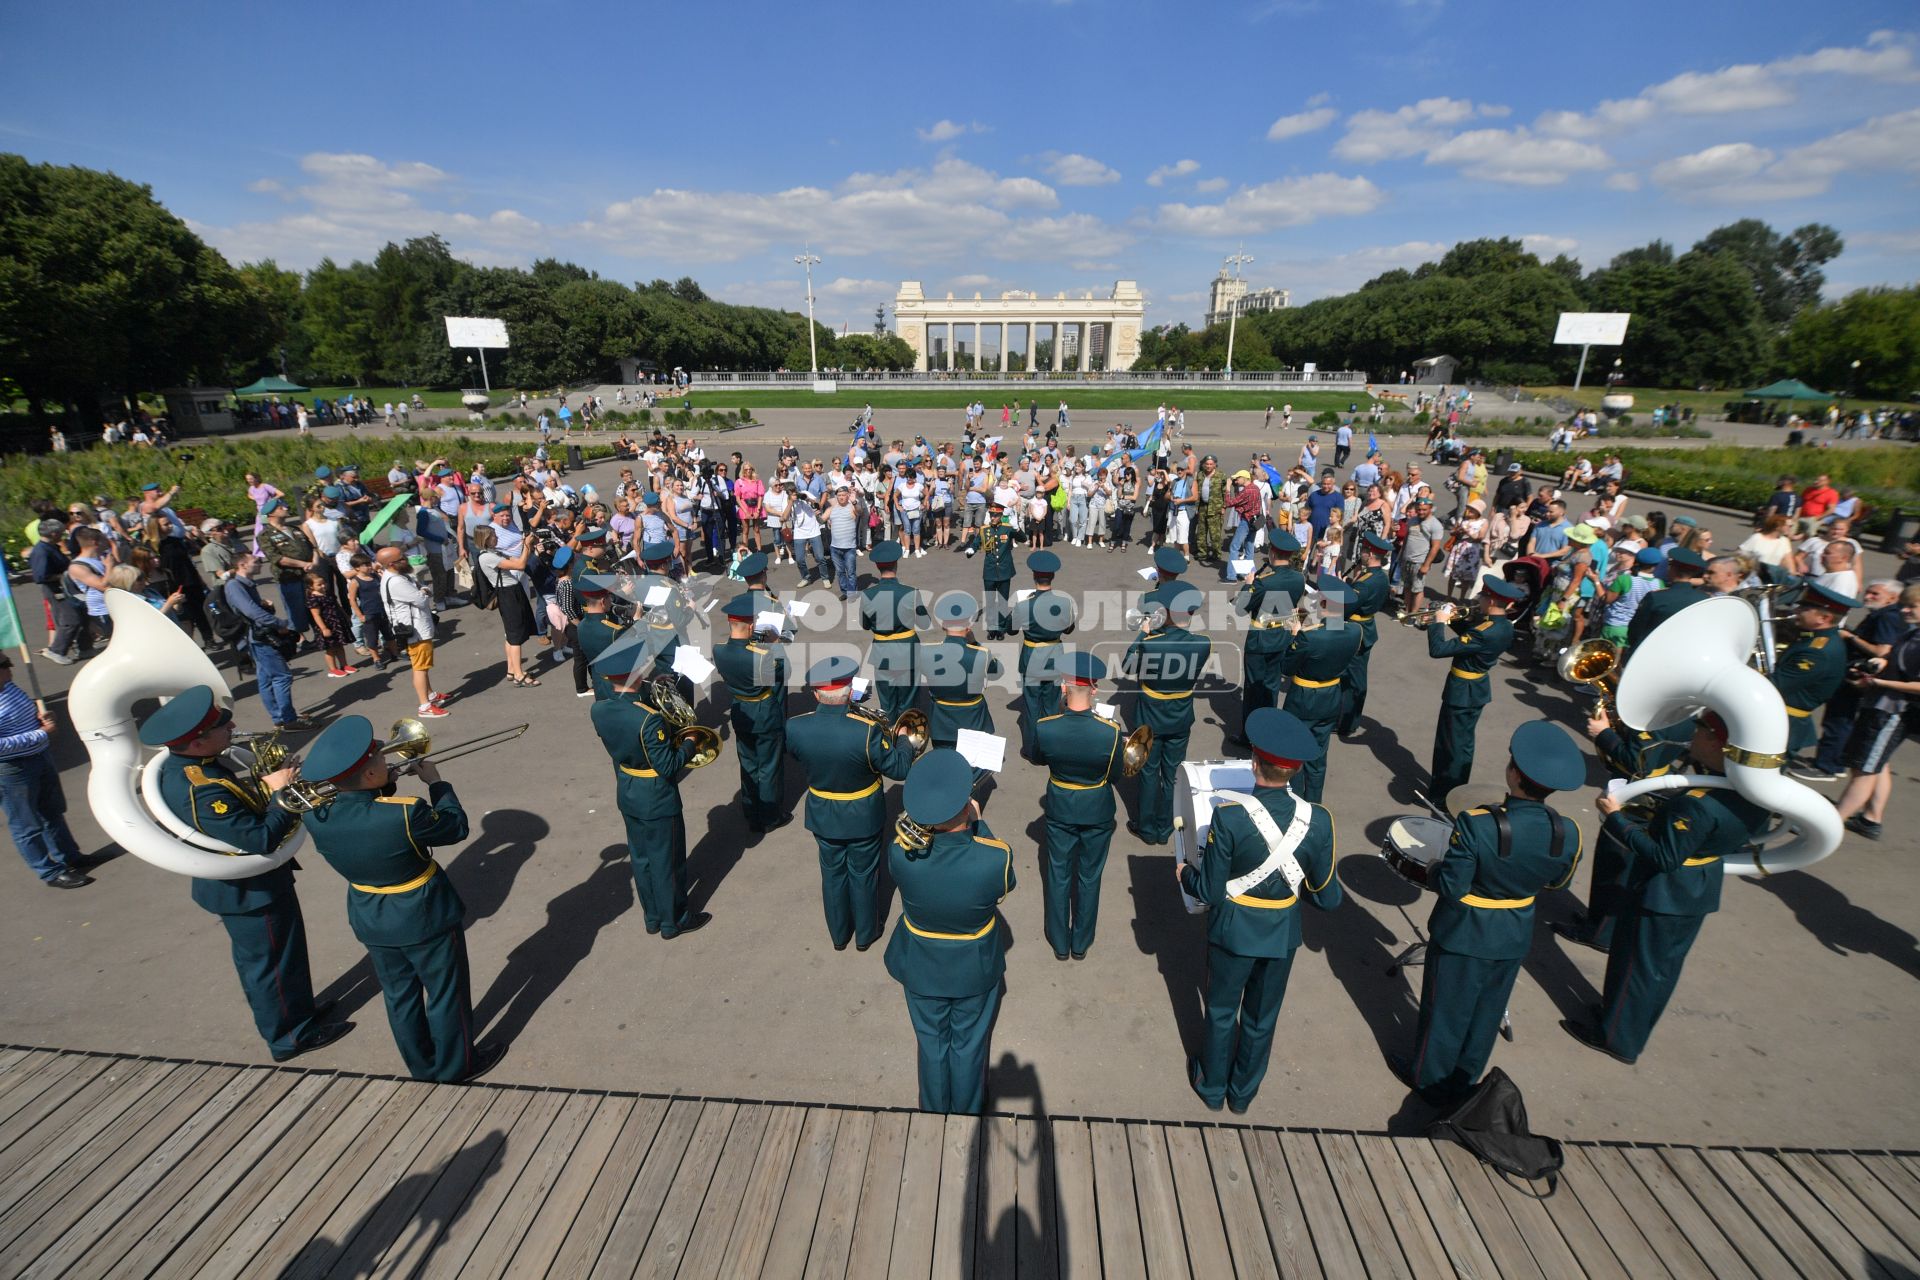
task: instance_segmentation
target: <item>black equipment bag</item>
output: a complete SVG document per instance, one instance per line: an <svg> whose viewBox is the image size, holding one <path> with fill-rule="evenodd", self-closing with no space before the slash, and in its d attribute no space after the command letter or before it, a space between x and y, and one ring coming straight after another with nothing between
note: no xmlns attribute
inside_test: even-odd
<svg viewBox="0 0 1920 1280"><path fill-rule="evenodd" d="M1509 1178L1547 1179L1548 1188L1542 1199L1552 1195L1557 1187L1557 1176L1565 1161L1561 1144L1555 1139L1530 1133L1524 1101L1515 1083L1496 1066L1458 1106L1434 1122L1427 1135L1432 1139L1454 1141Z"/></svg>

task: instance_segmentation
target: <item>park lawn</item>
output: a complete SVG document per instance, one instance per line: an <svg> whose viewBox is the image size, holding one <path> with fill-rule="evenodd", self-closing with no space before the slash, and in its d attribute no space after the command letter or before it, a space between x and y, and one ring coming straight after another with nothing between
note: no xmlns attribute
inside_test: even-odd
<svg viewBox="0 0 1920 1280"><path fill-rule="evenodd" d="M350 394L369 399L378 407L390 401L397 405L417 393L430 409L461 409L461 392L457 390L431 390L397 387L335 387L314 387L310 393L296 397L310 403L315 396L330 400L338 400ZM508 396L518 392L496 387L493 392L493 404L504 404Z"/></svg>
<svg viewBox="0 0 1920 1280"><path fill-rule="evenodd" d="M1617 389L1588 384L1576 391L1569 386L1531 386L1523 389L1543 399L1564 398L1592 409L1599 410L1601 397L1614 390L1635 396L1635 404L1630 412L1637 416L1650 415L1654 407L1671 404L1693 409L1697 416L1720 416L1727 402L1742 400L1741 388L1707 391L1672 388L1623 387ZM1860 398L1854 404L1890 405L1900 408L1912 407L1906 403ZM1803 411L1816 407L1823 410L1827 402L1823 400L1785 406Z"/></svg>
<svg viewBox="0 0 1920 1280"><path fill-rule="evenodd" d="M980 390L862 390L858 384L845 384L834 394L816 394L803 387L697 386L693 389L695 406L740 404L755 410L766 408L860 408L870 403L877 409L955 409L976 398L993 410L1004 404L1040 402L1043 420L1050 421L1056 406L1064 399L1071 410L1154 410L1163 403L1191 410L1257 411L1292 403L1297 419L1325 410L1345 412L1352 403L1368 409L1372 402L1365 392L1288 392L1279 388L1268 390L1175 390L1041 383ZM678 392L659 396L662 404L678 402Z"/></svg>

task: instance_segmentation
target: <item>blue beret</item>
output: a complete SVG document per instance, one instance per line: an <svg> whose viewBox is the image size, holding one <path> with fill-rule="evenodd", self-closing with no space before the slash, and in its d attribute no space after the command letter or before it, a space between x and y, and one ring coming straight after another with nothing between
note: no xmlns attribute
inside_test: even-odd
<svg viewBox="0 0 1920 1280"><path fill-rule="evenodd" d="M344 491L340 486L332 485L327 485L322 490L322 497L328 500L336 500L344 497Z"/></svg>
<svg viewBox="0 0 1920 1280"><path fill-rule="evenodd" d="M1800 604L1836 608L1843 611L1861 607L1862 601L1844 594L1829 586L1823 586L1812 580L1808 580L1802 589Z"/></svg>
<svg viewBox="0 0 1920 1280"><path fill-rule="evenodd" d="M1703 570L1707 568L1707 560L1698 552L1690 548L1676 546L1667 552L1667 561L1670 566L1678 565Z"/></svg>
<svg viewBox="0 0 1920 1280"><path fill-rule="evenodd" d="M1325 753L1311 730L1293 714L1275 707L1264 707L1254 711L1247 720L1246 733L1250 744L1256 753L1276 760L1303 763L1319 758Z"/></svg>
<svg viewBox="0 0 1920 1280"><path fill-rule="evenodd" d="M583 543L597 543L605 540L608 531L603 527L592 527L581 533L578 540Z"/></svg>
<svg viewBox="0 0 1920 1280"><path fill-rule="evenodd" d="M1665 562L1667 558L1665 553L1656 547L1648 546L1640 549L1635 556L1635 564L1642 566L1656 566Z"/></svg>
<svg viewBox="0 0 1920 1280"><path fill-rule="evenodd" d="M1362 536L1366 546L1374 550L1384 553L1389 553L1393 547L1389 541L1373 530L1367 530Z"/></svg>
<svg viewBox="0 0 1920 1280"><path fill-rule="evenodd" d="M742 558L738 566L739 571L743 578L749 578L765 573L767 569L767 558L763 552L755 551Z"/></svg>
<svg viewBox="0 0 1920 1280"><path fill-rule="evenodd" d="M160 490L160 485L156 482L149 482L142 485L142 492L156 492Z"/></svg>
<svg viewBox="0 0 1920 1280"><path fill-rule="evenodd" d="M435 470L434 475L437 478L451 477L454 473L450 467L443 466Z"/></svg>
<svg viewBox="0 0 1920 1280"><path fill-rule="evenodd" d="M658 505L661 500L660 494L656 491L646 491L642 496L642 501L644 505Z"/></svg>
<svg viewBox="0 0 1920 1280"><path fill-rule="evenodd" d="M957 750L937 748L913 763L903 788L903 806L911 820L924 826L934 826L951 821L965 809L970 799L974 781L973 768Z"/></svg>
<svg viewBox="0 0 1920 1280"><path fill-rule="evenodd" d="M571 548L563 546L557 550L552 557L551 564L554 569L563 569L572 561L574 553Z"/></svg>
<svg viewBox="0 0 1920 1280"><path fill-rule="evenodd" d="M512 507L509 503L501 502L495 504L492 509L494 514L511 511Z"/></svg>
<svg viewBox="0 0 1920 1280"><path fill-rule="evenodd" d="M270 514L283 508L285 504L278 498L270 498L262 505L262 515Z"/></svg>
<svg viewBox="0 0 1920 1280"><path fill-rule="evenodd" d="M1587 772L1585 759L1580 749L1563 728L1551 722L1542 720L1522 724L1514 733L1510 741L1510 754L1517 769L1536 785L1560 791L1577 789L1585 783Z"/></svg>
<svg viewBox="0 0 1920 1280"><path fill-rule="evenodd" d="M1302 545L1296 536L1286 529L1275 529L1270 536L1269 544L1272 549L1285 554L1297 553L1302 550Z"/></svg>
<svg viewBox="0 0 1920 1280"><path fill-rule="evenodd" d="M216 705L214 693L209 685L196 685L188 688L147 717L139 726L139 741L148 746L159 746L187 740L230 719L232 713Z"/></svg>
<svg viewBox="0 0 1920 1280"><path fill-rule="evenodd" d="M877 564L895 564L902 558L903 550L898 541L885 540L875 543L870 551L870 559Z"/></svg>
<svg viewBox="0 0 1920 1280"><path fill-rule="evenodd" d="M1482 590L1510 601L1524 600L1527 594L1526 589L1519 585L1489 574L1483 577L1480 585Z"/></svg>
<svg viewBox="0 0 1920 1280"><path fill-rule="evenodd" d="M1028 567L1031 572L1038 575L1050 575L1057 574L1061 567L1060 558L1053 551L1039 550L1032 553L1028 559Z"/></svg>
<svg viewBox="0 0 1920 1280"><path fill-rule="evenodd" d="M1187 558L1171 546L1162 546L1154 552L1154 567L1160 572L1177 575L1185 571L1188 566Z"/></svg>
<svg viewBox="0 0 1920 1280"><path fill-rule="evenodd" d="M857 673L860 665L857 659L847 655L833 655L819 659L809 667L806 679L810 687L818 688L848 683Z"/></svg>
<svg viewBox="0 0 1920 1280"><path fill-rule="evenodd" d="M1177 583L1159 593L1158 603L1167 610L1169 614L1192 614L1204 606L1204 596L1199 589L1188 584Z"/></svg>
<svg viewBox="0 0 1920 1280"><path fill-rule="evenodd" d="M935 601L932 612L936 621L944 625L950 625L971 622L978 614L979 604L968 592L955 590L944 594Z"/></svg>
<svg viewBox="0 0 1920 1280"><path fill-rule="evenodd" d="M1075 649L1069 654L1067 675L1073 679L1085 682L1093 682L1104 678L1107 674L1107 665L1091 650Z"/></svg>
<svg viewBox="0 0 1920 1280"><path fill-rule="evenodd" d="M314 472L315 478L322 480L329 479L333 474L332 468L325 465L315 468Z"/></svg>
<svg viewBox="0 0 1920 1280"><path fill-rule="evenodd" d="M640 557L642 561L650 562L670 559L673 554L673 543L665 541L649 541L642 544L640 550Z"/></svg>
<svg viewBox="0 0 1920 1280"><path fill-rule="evenodd" d="M337 720L326 728L310 747L300 769L302 778L315 781L331 781L353 772L365 764L373 748L374 736L372 725L365 716L349 715Z"/></svg>

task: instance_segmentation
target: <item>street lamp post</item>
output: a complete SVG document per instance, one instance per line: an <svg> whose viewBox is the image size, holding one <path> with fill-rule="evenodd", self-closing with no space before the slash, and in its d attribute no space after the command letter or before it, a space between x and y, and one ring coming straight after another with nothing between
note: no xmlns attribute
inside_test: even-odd
<svg viewBox="0 0 1920 1280"><path fill-rule="evenodd" d="M1230 310L1229 341L1225 369L1226 375L1230 379L1233 372L1233 354L1237 325L1237 316L1240 305L1240 299L1237 291L1229 290L1229 306ZM1233 270L1233 279L1237 282L1239 278L1239 267L1250 262L1254 259L1240 251L1226 257L1223 264Z"/></svg>
<svg viewBox="0 0 1920 1280"><path fill-rule="evenodd" d="M816 255L811 255L809 245L807 250L793 259L796 263L802 265L806 272L808 329L811 373L818 376L816 336L814 329L814 297L811 284L811 267L820 263L822 259Z"/></svg>

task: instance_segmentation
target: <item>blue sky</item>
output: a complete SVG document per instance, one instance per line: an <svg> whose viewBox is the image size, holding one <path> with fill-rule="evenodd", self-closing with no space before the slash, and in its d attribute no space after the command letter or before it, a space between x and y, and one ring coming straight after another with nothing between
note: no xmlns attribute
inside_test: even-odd
<svg viewBox="0 0 1920 1280"><path fill-rule="evenodd" d="M17 5L5 20L0 146L42 160L105 168L142 182L236 262L271 256L287 267L371 255L387 240L440 231L463 257L491 264L566 257L621 281L692 275L719 298L798 308L805 297L793 256L811 244L820 318L863 328L904 278L935 292L1108 289L1116 278L1137 278L1149 299L1148 323L1196 322L1222 257L1244 244L1252 286L1285 286L1299 303L1433 257L1463 237L1519 235L1545 257L1569 251L1590 266L1658 235L1684 246L1721 222L1758 215L1783 230L1816 219L1839 227L1849 248L1829 269L1830 290L1920 279L1920 14L1912 3L1566 4L1439 0L1265 0L1244 4L983 0L970 4L532 5L492 1L466 5Z"/></svg>

